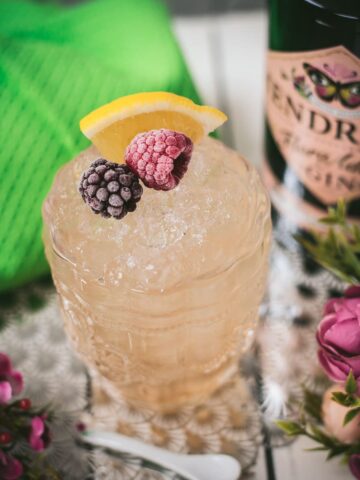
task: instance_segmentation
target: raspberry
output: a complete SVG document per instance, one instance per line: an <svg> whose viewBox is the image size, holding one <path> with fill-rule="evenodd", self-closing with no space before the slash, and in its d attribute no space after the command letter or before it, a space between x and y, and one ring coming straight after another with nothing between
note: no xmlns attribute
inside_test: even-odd
<svg viewBox="0 0 360 480"><path fill-rule="evenodd" d="M143 190L138 178L130 169L127 165L122 165L115 163L111 163L104 159L99 159L92 163L88 170L84 172L79 185L79 190L85 203L89 205L95 214L99 214L106 218L113 217L117 219L123 218L128 212L132 212L136 209L137 203L140 200Z"/></svg>
<svg viewBox="0 0 360 480"><path fill-rule="evenodd" d="M193 143L188 137L181 133L165 129L153 130L139 134L135 137L126 149L125 158L127 164L134 173L137 174L147 187L159 190L170 190L176 187L183 176L186 173L193 149Z"/></svg>

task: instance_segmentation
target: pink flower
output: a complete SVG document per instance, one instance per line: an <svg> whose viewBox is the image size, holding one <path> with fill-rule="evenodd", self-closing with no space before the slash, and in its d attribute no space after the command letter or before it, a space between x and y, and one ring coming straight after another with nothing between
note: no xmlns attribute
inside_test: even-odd
<svg viewBox="0 0 360 480"><path fill-rule="evenodd" d="M353 475L356 479L360 480L360 454L354 454L350 456L349 464L350 470Z"/></svg>
<svg viewBox="0 0 360 480"><path fill-rule="evenodd" d="M23 473L23 468L21 462L12 456L4 453L1 449L0 451L0 478L3 480L17 480Z"/></svg>
<svg viewBox="0 0 360 480"><path fill-rule="evenodd" d="M319 325L317 332L317 340L320 347L318 353L319 361L329 378L337 382L344 383L351 369L360 389L360 286L355 287L351 287L345 291L345 297L341 298L330 299L325 306L324 312L325 314Z"/></svg>
<svg viewBox="0 0 360 480"><path fill-rule="evenodd" d="M23 389L23 378L21 373L17 371L12 369L11 361L7 355L3 353L0 353L0 404L4 404L8 402L14 396L19 394Z"/></svg>
<svg viewBox="0 0 360 480"><path fill-rule="evenodd" d="M44 417L39 416L35 416L31 421L31 430L29 440L30 445L34 450L39 452L44 450L48 445L50 441L49 431L44 421Z"/></svg>

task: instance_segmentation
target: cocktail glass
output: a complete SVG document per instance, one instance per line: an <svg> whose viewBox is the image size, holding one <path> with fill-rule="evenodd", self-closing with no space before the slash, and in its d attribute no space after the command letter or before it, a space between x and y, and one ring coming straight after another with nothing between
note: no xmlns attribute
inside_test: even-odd
<svg viewBox="0 0 360 480"><path fill-rule="evenodd" d="M241 352L251 338L256 324L258 307L264 292L267 269L271 227L269 201L257 171L239 155L216 140L208 137L195 148L188 171L178 186L169 193L146 188L136 211L119 220L102 218L92 213L79 194L78 185L82 173L99 155L94 146L86 150L59 171L43 206L45 249L59 297L65 328L76 350L90 368L99 373L113 396L120 392L132 404L164 412L172 411L184 405L202 402L236 372Z"/></svg>

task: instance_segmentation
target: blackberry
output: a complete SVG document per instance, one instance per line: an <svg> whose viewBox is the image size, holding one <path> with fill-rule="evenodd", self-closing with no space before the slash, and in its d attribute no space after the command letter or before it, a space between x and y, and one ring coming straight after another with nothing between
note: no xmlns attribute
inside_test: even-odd
<svg viewBox="0 0 360 480"><path fill-rule="evenodd" d="M101 158L92 163L88 170L83 173L79 187L79 191L85 203L87 203L95 214L99 214L106 218L113 217L117 219L123 218L128 212L132 212L136 209L137 203L140 199L143 191L142 187L139 182L139 178L132 172L128 166L110 162Z"/></svg>

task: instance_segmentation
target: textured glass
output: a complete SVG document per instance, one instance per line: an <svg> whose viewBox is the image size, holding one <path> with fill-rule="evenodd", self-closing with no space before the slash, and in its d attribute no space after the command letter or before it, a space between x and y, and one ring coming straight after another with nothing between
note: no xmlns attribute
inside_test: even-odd
<svg viewBox="0 0 360 480"><path fill-rule="evenodd" d="M208 138L195 148L188 172L178 187L170 192L161 192L146 188L137 210L120 221L112 219L106 220L93 214L83 202L77 188L81 174L97 156L96 149L90 148L67 165L58 173L43 208L45 224L44 236L47 255L58 292L67 332L82 358L105 377L115 395L118 388L130 402L162 410L170 410L178 406L204 400L236 371L238 359L256 323L258 307L264 291L270 236L269 201L256 170L235 152L214 139Z"/></svg>

